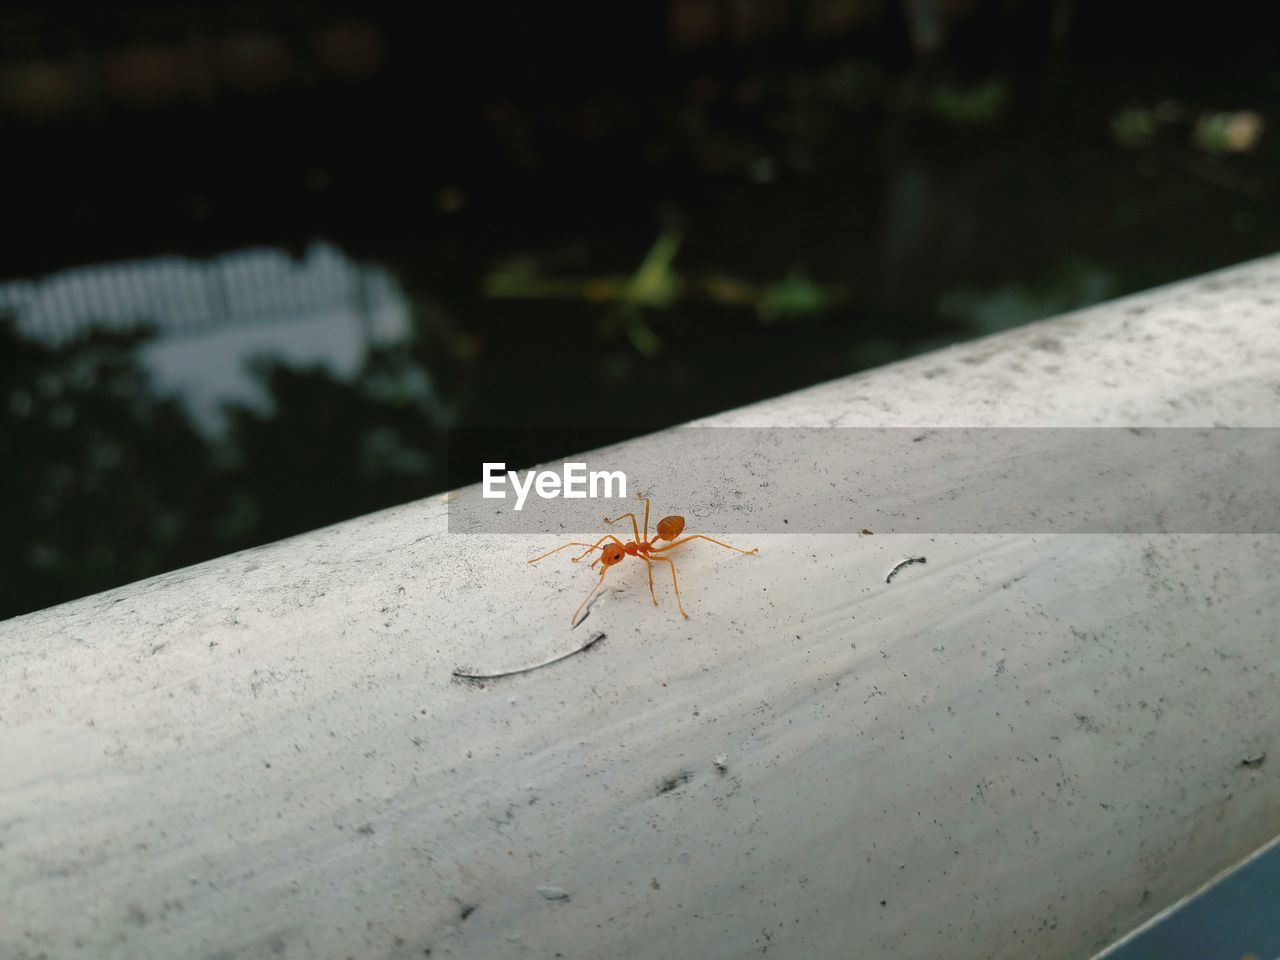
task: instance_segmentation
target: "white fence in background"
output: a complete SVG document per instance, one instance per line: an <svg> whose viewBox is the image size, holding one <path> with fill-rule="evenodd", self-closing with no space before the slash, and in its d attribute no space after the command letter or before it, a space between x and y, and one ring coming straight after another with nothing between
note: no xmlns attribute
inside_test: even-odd
<svg viewBox="0 0 1280 960"><path fill-rule="evenodd" d="M150 324L165 338L201 335L230 326L302 321L339 312L353 316L374 338L378 331L378 316L390 307L402 307L405 300L393 278L385 271L355 263L329 244L315 243L300 261L282 250L268 248L250 249L206 260L169 257L74 268L38 280L0 282L0 312L12 313L21 332L47 342L64 342L95 326L124 329Z"/></svg>

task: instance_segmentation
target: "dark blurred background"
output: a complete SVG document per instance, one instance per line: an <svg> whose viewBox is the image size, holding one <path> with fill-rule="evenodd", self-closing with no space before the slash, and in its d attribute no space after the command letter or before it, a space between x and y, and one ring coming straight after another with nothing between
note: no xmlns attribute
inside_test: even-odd
<svg viewBox="0 0 1280 960"><path fill-rule="evenodd" d="M1265 4L1124 5L1091 0L657 0L645 3L469 3L17 3L0 11L0 231L0 618L446 489L444 435L455 427L498 426L510 440L509 466L571 453L578 427L620 439L1041 317L1272 252L1280 245L1277 169L1280 74L1274 18Z"/></svg>

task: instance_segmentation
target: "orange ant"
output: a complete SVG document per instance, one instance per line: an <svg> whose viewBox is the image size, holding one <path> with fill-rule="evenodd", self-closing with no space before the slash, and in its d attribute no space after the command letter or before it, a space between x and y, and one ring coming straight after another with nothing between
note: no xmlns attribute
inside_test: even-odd
<svg viewBox="0 0 1280 960"><path fill-rule="evenodd" d="M701 534L692 535L676 540L684 530L685 520L682 516L669 516L659 520L656 526L656 535L651 541L648 535L650 507L649 499L638 493L636 497L645 503L643 538L634 513L624 514L612 519L605 517L604 522L609 525L629 518L633 526L634 540L625 543L611 534L606 534L594 544L569 542L527 562L533 564L568 547L579 546L588 548L572 560L576 563L598 548L602 553L590 565L602 564L599 581L571 617L571 624L577 625L578 615L601 587L608 569L628 556L636 556L645 561L648 568L649 586L654 605L658 604L654 589L653 572L653 561L661 561L670 565L677 604L685 619L689 616L682 606L674 560L665 556L654 556L696 539L702 539L746 555L758 555L758 548L743 550ZM654 545L659 541L667 541L661 546Z"/></svg>

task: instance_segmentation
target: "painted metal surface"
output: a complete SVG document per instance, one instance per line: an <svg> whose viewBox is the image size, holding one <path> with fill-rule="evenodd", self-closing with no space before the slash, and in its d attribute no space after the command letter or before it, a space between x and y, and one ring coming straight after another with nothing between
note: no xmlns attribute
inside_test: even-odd
<svg viewBox="0 0 1280 960"><path fill-rule="evenodd" d="M1280 750L1280 536L759 536L759 558L691 551L680 564L690 621L649 602L641 570L597 603L578 632L565 625L591 574L570 564L526 566L545 538L448 535L442 495L0 624L0 956L20 958L461 957L1087 957L1280 831L1280 764L1244 762ZM713 418L713 424L764 426L1280 426L1280 259L1268 260L915 359ZM549 659L582 643L584 630L606 634L591 650L540 671L479 685L452 678L460 665L493 672ZM927 556L886 583L886 572L907 556Z"/></svg>

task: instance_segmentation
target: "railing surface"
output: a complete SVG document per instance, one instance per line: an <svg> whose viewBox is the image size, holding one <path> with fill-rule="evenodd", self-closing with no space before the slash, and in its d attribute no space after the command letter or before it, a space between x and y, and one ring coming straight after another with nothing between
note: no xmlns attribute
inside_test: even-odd
<svg viewBox="0 0 1280 960"><path fill-rule="evenodd" d="M526 566L546 538L450 536L442 495L0 624L0 957L457 957L869 957L1078 958L1113 940L1280 832L1280 537L1269 535L760 536L758 559L689 552L681 564L689 621L650 603L638 572L626 590L606 594L577 633L565 621L590 576L569 564ZM712 418L716 424L764 426L1280 426L1280 259L1270 259L908 361ZM456 666L530 663L570 649L587 629L607 634L593 650L547 669L476 687L452 679ZM929 560L883 583L893 561L925 552Z"/></svg>

